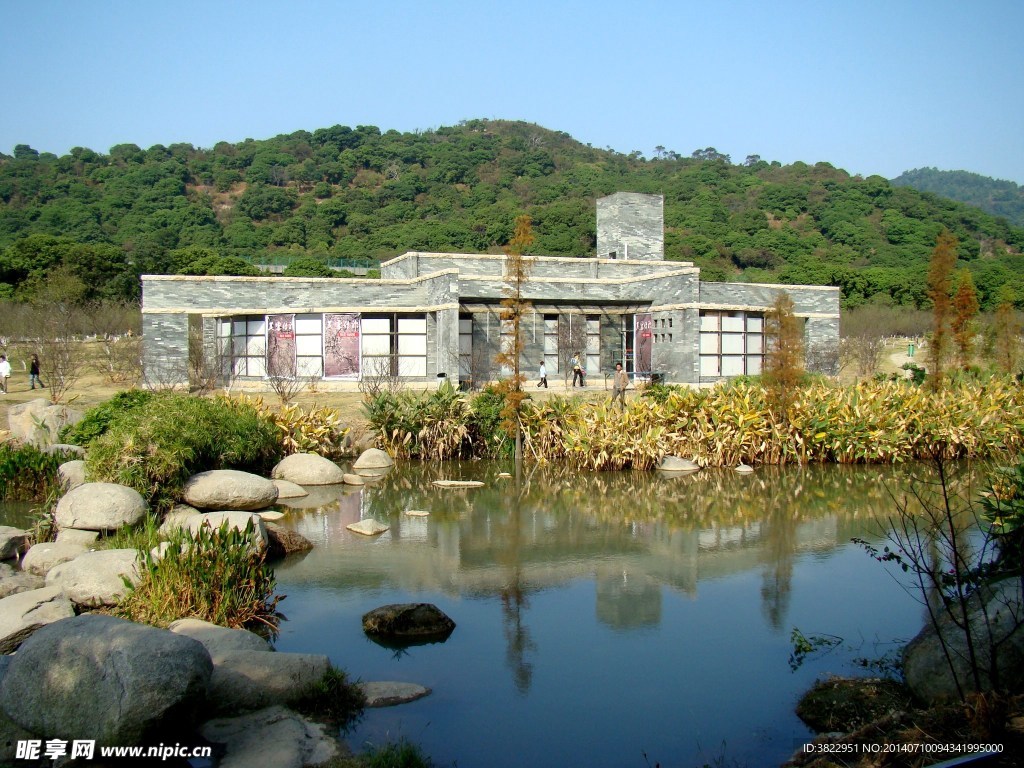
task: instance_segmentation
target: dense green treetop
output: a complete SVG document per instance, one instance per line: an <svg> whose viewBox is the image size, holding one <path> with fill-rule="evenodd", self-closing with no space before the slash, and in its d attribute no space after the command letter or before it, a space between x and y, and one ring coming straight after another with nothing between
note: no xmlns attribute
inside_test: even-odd
<svg viewBox="0 0 1024 768"><path fill-rule="evenodd" d="M983 308L993 308L1003 287L1024 307L1024 230L988 212L876 177L860 178L825 163L780 165L751 154L740 164L709 146L686 156L659 146L651 159L583 145L564 133L521 122L474 120L425 132L404 133L367 126L339 126L199 149L187 144L141 148L132 144L116 145L105 155L78 146L62 158L18 144L12 156L0 155L0 295L29 296L51 270L60 267L81 278L96 297L137 298L139 273L227 274L284 254L303 259L290 274L315 272L331 258L387 259L409 250L499 253L512 236L516 217L524 213L533 219L534 253L575 256L595 254L595 198L622 190L665 195L666 258L695 262L706 279L840 285L847 307L870 301L927 306L925 272L938 235L945 227L959 239L958 266L970 268Z"/></svg>
<svg viewBox="0 0 1024 768"><path fill-rule="evenodd" d="M999 180L966 171L941 171L935 168L922 168L907 171L891 181L895 186L908 186L923 192L927 192L974 206L994 215L1003 217L1016 227L1024 227L1024 188L1011 181Z"/></svg>

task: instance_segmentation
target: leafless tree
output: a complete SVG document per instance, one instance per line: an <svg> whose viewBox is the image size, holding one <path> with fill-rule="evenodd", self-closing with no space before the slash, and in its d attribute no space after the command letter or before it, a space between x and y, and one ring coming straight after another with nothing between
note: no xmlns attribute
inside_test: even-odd
<svg viewBox="0 0 1024 768"><path fill-rule="evenodd" d="M385 393L398 393L406 387L398 374L398 362L396 353L388 356L364 358L358 388L366 400L371 400Z"/></svg>

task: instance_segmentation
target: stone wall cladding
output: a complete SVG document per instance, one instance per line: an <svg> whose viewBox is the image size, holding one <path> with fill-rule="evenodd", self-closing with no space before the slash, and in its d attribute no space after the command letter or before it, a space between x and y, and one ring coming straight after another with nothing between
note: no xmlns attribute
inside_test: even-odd
<svg viewBox="0 0 1024 768"><path fill-rule="evenodd" d="M794 303L794 312L798 315L817 314L839 316L840 293L838 288L815 286L797 286L733 283L706 283L700 283L699 300L701 306L707 308L766 310L771 307L781 292L787 292Z"/></svg>
<svg viewBox="0 0 1024 768"><path fill-rule="evenodd" d="M664 259L664 196L621 192L597 200L597 255L602 258L607 258L609 253L616 252L618 259L649 261L660 261Z"/></svg>

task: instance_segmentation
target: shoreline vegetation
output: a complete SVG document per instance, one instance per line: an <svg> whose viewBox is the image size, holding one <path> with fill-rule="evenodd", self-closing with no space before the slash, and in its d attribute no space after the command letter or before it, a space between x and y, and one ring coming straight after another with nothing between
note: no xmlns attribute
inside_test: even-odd
<svg viewBox="0 0 1024 768"><path fill-rule="evenodd" d="M561 464L575 470L655 470L668 454L691 458L702 467L820 463L896 463L924 460L982 459L1011 465L1024 444L1024 393L1014 377L949 376L936 391L909 382L877 379L846 386L808 379L783 395L760 380L740 380L705 390L656 385L641 388L622 412L603 396L526 398L520 412L525 462ZM263 470L286 454L311 451L337 459L352 450L351 429L336 409L285 405L278 408L250 396L229 397L129 390L88 411L81 421L61 432L61 440L84 447L89 478L134 486L151 503L151 532L177 499L181 484L193 473L217 467ZM396 459L435 461L480 457L510 459L513 443L503 426L504 394L495 388L469 394L444 385L425 392L383 390L363 399L369 434ZM1024 712L1020 697L1002 691L949 706L902 709L897 717L891 707L871 720L875 705L860 692L846 695L839 706L858 710L844 741L872 738L920 741L922 721L941 729L941 739L1011 738L1001 725ZM18 467L40 465L32 484L9 484L3 489L7 499L28 492L37 500L55 498L58 462L5 442L0 448L0 478L22 477ZM1016 507L1001 509L998 533L1014 533L1024 515ZM1004 480L1001 492L1007 500L1021 491ZM867 765L862 762L817 760L812 765ZM272 606L272 594L257 590L256 599ZM177 617L153 616L145 620L160 625ZM429 757L417 753L420 764L430 765ZM922 765L909 760L885 765ZM210 440L222 433L236 438ZM263 584L274 585L268 573Z"/></svg>

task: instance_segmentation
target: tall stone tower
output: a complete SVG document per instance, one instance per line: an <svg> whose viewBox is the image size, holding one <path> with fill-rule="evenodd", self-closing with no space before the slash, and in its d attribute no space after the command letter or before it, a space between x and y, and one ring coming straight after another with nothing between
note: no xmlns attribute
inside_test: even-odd
<svg viewBox="0 0 1024 768"><path fill-rule="evenodd" d="M660 195L625 192L619 192L597 200L597 257L604 259L610 258L636 260L664 260L664 196Z"/></svg>

